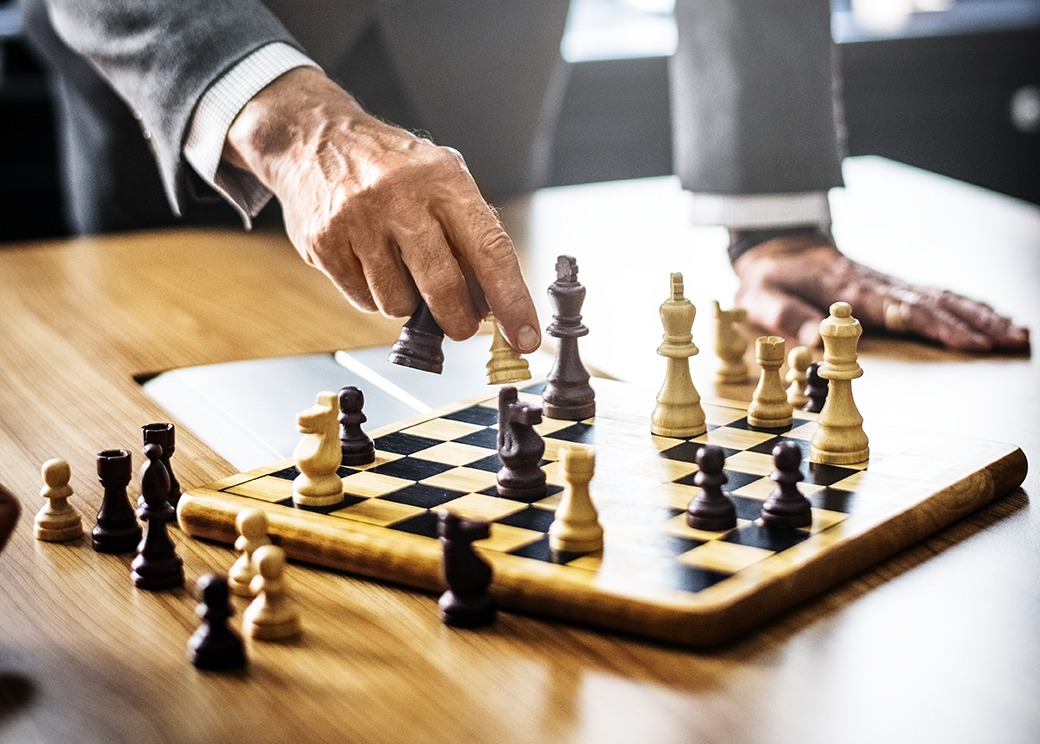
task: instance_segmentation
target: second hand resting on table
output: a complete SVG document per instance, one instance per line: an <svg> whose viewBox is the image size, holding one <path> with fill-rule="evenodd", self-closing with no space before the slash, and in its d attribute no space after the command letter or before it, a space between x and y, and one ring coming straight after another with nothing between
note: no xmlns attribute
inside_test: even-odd
<svg viewBox="0 0 1040 744"><path fill-rule="evenodd" d="M289 238L307 262L323 270L356 307L399 317L410 315L422 295L446 335L457 340L472 336L489 306L509 343L525 354L537 349L541 340L535 306L522 278L512 243L491 207L485 202L459 154L368 115L350 95L315 68L297 68L274 80L244 107L229 129L223 157L231 165L250 171L280 199ZM1029 333L985 305L945 291L915 287L851 261L822 235L805 233L775 238L748 250L733 263L740 282L736 303L747 309L749 322L795 343L819 345L818 327L832 301L849 301L864 326L910 333L954 349L977 352L1029 350Z"/></svg>

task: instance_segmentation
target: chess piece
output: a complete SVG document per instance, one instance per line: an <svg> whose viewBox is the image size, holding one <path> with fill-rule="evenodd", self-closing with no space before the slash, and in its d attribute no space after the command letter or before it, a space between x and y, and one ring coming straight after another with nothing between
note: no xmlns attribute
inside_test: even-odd
<svg viewBox="0 0 1040 744"><path fill-rule="evenodd" d="M531 375L528 362L523 356L509 345L501 331L493 316L489 314L486 319L492 325L493 333L489 360L486 365L486 371L488 384L511 384L530 379Z"/></svg>
<svg viewBox="0 0 1040 744"><path fill-rule="evenodd" d="M135 557L131 564L133 584L140 589L158 590L183 586L185 579L182 559L176 554L174 545L168 533L168 522L166 514L167 500L170 486L168 472L161 460L162 454L161 446L149 443L144 449L146 460L141 471L141 488L145 503L140 515L146 526Z"/></svg>
<svg viewBox="0 0 1040 744"><path fill-rule="evenodd" d="M72 540L81 537L84 531L81 515L67 500L73 495L73 489L70 484L71 471L67 461L59 459L51 459L42 464L42 474L44 485L39 493L47 502L36 515L34 521L34 536L40 541L58 542Z"/></svg>
<svg viewBox="0 0 1040 744"><path fill-rule="evenodd" d="M339 392L339 434L341 454L341 464L345 466L361 465L374 462L375 458L374 444L371 439L362 429L361 425L368 420L363 412L364 402L363 392L355 386L345 386Z"/></svg>
<svg viewBox="0 0 1040 744"><path fill-rule="evenodd" d="M722 531L735 528L737 523L736 509L733 502L723 490L723 485L729 480L724 471L725 455L723 448L714 445L706 445L698 451L696 458L699 469L694 476L694 484L701 489L687 507L686 522L692 528L709 531Z"/></svg>
<svg viewBox="0 0 1040 744"><path fill-rule="evenodd" d="M554 309L554 320L547 328L547 332L558 340L557 352L543 391L543 412L548 418L578 421L595 416L595 393L589 382L590 376L581 361L578 346L578 339L588 334L588 329L582 322L581 310L587 290L577 280L578 269L576 260L572 256L561 255L556 264L557 278L547 290Z"/></svg>
<svg viewBox="0 0 1040 744"><path fill-rule="evenodd" d="M490 526L487 521L464 519L444 509L439 513L438 534L443 550L443 577L448 588L439 598L438 604L442 621L449 626L472 628L489 624L496 618L496 605L489 591L493 570L486 560L476 553L473 546L474 541L489 538Z"/></svg>
<svg viewBox="0 0 1040 744"><path fill-rule="evenodd" d="M2 485L0 485L0 551L2 551L14 529L21 511L20 503L10 491Z"/></svg>
<svg viewBox="0 0 1040 744"><path fill-rule="evenodd" d="M230 589L235 595L252 597L251 583L256 573L252 555L258 548L271 543L267 533L268 521L265 513L257 509L245 509L236 516L236 527L238 534L234 546L240 555L230 569L227 582Z"/></svg>
<svg viewBox="0 0 1040 744"><path fill-rule="evenodd" d="M786 377L787 387L787 398L793 409L801 409L810 401L806 392L808 368L812 361L812 351L806 346L797 346L792 349L788 355L788 372Z"/></svg>
<svg viewBox="0 0 1040 744"><path fill-rule="evenodd" d="M793 411L788 399L779 370L784 361L785 345L784 339L776 336L767 336L756 339L756 357L761 370L760 378L748 410L748 422L751 426L761 428L781 428L791 425L793 418Z"/></svg>
<svg viewBox="0 0 1040 744"><path fill-rule="evenodd" d="M300 474L293 480L293 500L296 505L307 507L321 507L334 505L343 501L343 482L338 473L342 457L338 426L339 410L338 395L324 390L318 394L316 405L298 414L297 421L299 430L303 435L293 454L295 463Z"/></svg>
<svg viewBox="0 0 1040 744"><path fill-rule="evenodd" d="M215 670L237 669L246 665L246 657L243 641L230 627L228 621L233 614L233 609L229 600L228 582L221 576L211 573L203 576L196 582L201 601L197 606L196 613L204 622L190 637L187 647L187 655L192 664L200 669Z"/></svg>
<svg viewBox="0 0 1040 744"><path fill-rule="evenodd" d="M684 295L683 277L681 273L671 273L671 295L660 307L660 316L664 331L663 340L656 352L667 359L666 374L651 417L651 430L653 434L668 437L694 437L706 432L705 414L701 404L701 399L692 381L688 360L699 352L692 340L691 331L697 309Z"/></svg>
<svg viewBox="0 0 1040 744"><path fill-rule="evenodd" d="M161 446L163 454L162 460L170 479L170 491L167 497L169 508L167 513L169 521L176 523L176 508L181 495L181 487L172 467L171 460L175 452L175 426L171 423L160 422L147 424L142 427L143 444L155 443Z"/></svg>
<svg viewBox="0 0 1040 744"><path fill-rule="evenodd" d="M857 408L852 395L852 381L863 374L857 359L857 344L862 331L859 321L852 317L849 303L837 302L830 306L830 316L821 323L820 332L824 346L824 359L819 371L821 377L828 380L829 393L817 420L817 428L811 441L810 460L814 462L841 465L867 462L869 455L868 439L863 429L863 419Z"/></svg>
<svg viewBox="0 0 1040 744"><path fill-rule="evenodd" d="M286 565L286 559L283 549L273 545L258 547L252 556L257 575L253 577L251 588L256 597L243 613L243 632L253 638L264 640L277 640L291 637L301 633L300 617L288 592L284 572Z"/></svg>
<svg viewBox="0 0 1040 744"><path fill-rule="evenodd" d="M598 520L598 513L591 498L589 483L594 474L595 456L591 449L576 446L560 448L560 461L566 482L565 488L548 533L550 546L556 553L585 553L601 550L603 546L603 529Z"/></svg>
<svg viewBox="0 0 1040 744"><path fill-rule="evenodd" d="M716 300L713 304L715 327L715 352L720 362L716 371L715 380L717 384L742 384L747 382L749 377L748 367L744 358L748 345L747 339L737 331L736 324L746 321L746 311L743 307L723 310Z"/></svg>
<svg viewBox="0 0 1040 744"><path fill-rule="evenodd" d="M533 427L542 421L541 408L519 401L516 387L506 386L499 390L497 449L499 458L503 466L497 473L497 492L500 497L523 501L533 501L546 496L546 476L540 466L545 447L544 440Z"/></svg>
<svg viewBox="0 0 1040 744"><path fill-rule="evenodd" d="M404 325L399 338L392 347L388 360L395 364L433 373L440 374L443 370L444 355L442 349L444 334L434 318L426 303L420 298L417 309Z"/></svg>
<svg viewBox="0 0 1040 744"><path fill-rule="evenodd" d="M777 486L763 504L761 515L762 522L768 526L777 526L797 528L810 526L812 519L810 501L797 489L797 483L804 479L800 468L802 455L798 446L792 442L783 442L775 447L772 453L775 467L770 476Z"/></svg>
<svg viewBox="0 0 1040 744"><path fill-rule="evenodd" d="M97 552L116 554L133 552L141 541L143 533L127 494L127 488L132 476L131 454L125 450L106 450L97 454L96 458L98 479L104 488L102 501L92 533L92 545Z"/></svg>
<svg viewBox="0 0 1040 744"><path fill-rule="evenodd" d="M803 406L803 410L810 412L820 412L826 400L828 391L828 381L820 376L819 372L821 364L817 361L808 366L806 377L806 389L807 403Z"/></svg>

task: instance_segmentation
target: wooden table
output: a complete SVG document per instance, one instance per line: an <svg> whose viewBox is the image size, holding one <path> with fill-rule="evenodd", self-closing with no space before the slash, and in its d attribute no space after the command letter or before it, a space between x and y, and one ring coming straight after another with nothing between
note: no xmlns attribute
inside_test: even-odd
<svg viewBox="0 0 1040 744"><path fill-rule="evenodd" d="M22 498L24 515L0 562L0 742L385 741L603 742L767 741L771 742L1036 741L1040 729L1040 523L1027 498L1040 490L1035 466L1023 488L729 646L706 652L690 652L504 612L492 628L467 633L442 626L430 596L295 564L289 578L304 614L306 633L293 644L252 643L251 664L244 675L201 674L184 659L185 642L197 623L192 589L155 594L132 589L128 557L97 554L84 542L46 545L31 537L43 460L63 456L73 467L74 502L91 524L102 494L94 476L94 453L117 446L139 452L140 424L168 418L133 381L136 374L189 365L391 343L401 323L355 312L278 237L188 230L16 246L0 251L0 480ZM684 271L691 299L700 306L694 376L702 393L712 395L710 299L732 297L733 281L721 252L722 232L686 224L687 198L671 178L544 191L504 209L533 288L548 286L557 252L577 254L588 291L586 361L606 372L656 385L659 374L657 305L665 298L668 271ZM905 276L967 291L1040 329L1040 213L1038 209L882 161L858 159L847 167L849 189L835 196L836 231L850 253ZM963 430L973 436L1017 443L1034 464L1040 455L1040 363L1033 357L968 357L901 340L866 337L860 347L865 376L857 384L857 401L866 418L898 418L920 428ZM190 432L179 431L176 471L187 489L232 471ZM191 585L203 573L228 569L231 550L175 535Z"/></svg>

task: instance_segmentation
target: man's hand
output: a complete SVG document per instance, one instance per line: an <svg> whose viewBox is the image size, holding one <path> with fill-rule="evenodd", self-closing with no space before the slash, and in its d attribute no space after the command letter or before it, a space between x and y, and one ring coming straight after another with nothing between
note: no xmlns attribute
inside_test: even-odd
<svg viewBox="0 0 1040 744"><path fill-rule="evenodd" d="M975 352L998 351L1027 351L1030 347L1028 330L1018 326L986 305L948 291L913 286L850 260L822 235L805 233L775 238L750 249L736 259L734 268L740 280L737 303L747 309L749 321L798 344L817 345L819 341L818 327L832 302L847 301L863 326L916 335L953 349Z"/></svg>
<svg viewBox="0 0 1040 744"><path fill-rule="evenodd" d="M299 68L282 75L253 98L236 117L227 136L223 159L235 166L250 171L280 199L289 239L306 260L326 273L356 307L400 318L412 314L421 293L446 335L458 341L473 335L490 306L508 341L521 352L535 351L540 342L537 314L519 268L512 242L477 187L459 154L367 115L350 95L314 68Z"/></svg>

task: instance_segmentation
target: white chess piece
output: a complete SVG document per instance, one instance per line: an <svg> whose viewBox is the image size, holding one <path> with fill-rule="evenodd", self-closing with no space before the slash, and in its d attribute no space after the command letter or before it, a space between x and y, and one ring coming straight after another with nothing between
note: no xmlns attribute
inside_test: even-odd
<svg viewBox="0 0 1040 744"><path fill-rule="evenodd" d="M48 501L36 515L34 521L34 535L38 540L53 542L66 541L79 538L84 532L81 514L67 501L73 494L73 489L70 484L71 472L69 465L65 460L55 458L44 462L41 469L44 483L39 494Z"/></svg>
<svg viewBox="0 0 1040 744"><path fill-rule="evenodd" d="M817 429L811 441L810 460L814 462L843 465L866 462L869 457L868 439L863 429L863 419L853 399L851 382L864 374L857 359L857 344L862 332L861 324L851 314L849 303L837 302L830 306L830 316L821 323L820 332L824 346L824 359L819 371L820 376L828 380L828 395L817 420Z"/></svg>
<svg viewBox="0 0 1040 744"><path fill-rule="evenodd" d="M299 614L288 592L284 573L286 562L284 550L272 544L257 548L253 555L254 566L257 572L252 581L252 589L256 597L243 613L243 632L253 638L265 640L277 640L297 635L301 629Z"/></svg>
<svg viewBox="0 0 1040 744"><path fill-rule="evenodd" d="M692 340L691 328L696 314L696 308L684 295L683 277L681 273L671 273L671 295L660 307L660 316L664 331L663 340L656 352L667 359L665 380L656 399L656 404L651 417L651 432L659 436L674 437L694 437L706 432L706 420L700 397L692 381L688 360L699 352Z"/></svg>
<svg viewBox="0 0 1040 744"><path fill-rule="evenodd" d="M343 501L343 482L337 471L343 458L339 438L339 402L337 393L324 391L318 394L316 405L298 414L297 421L299 430L303 435L293 453L296 466L300 473L293 481L293 500L298 506L333 506Z"/></svg>
<svg viewBox="0 0 1040 744"><path fill-rule="evenodd" d="M236 516L236 527L239 534L233 547L241 553L229 570L228 579L229 589L235 594L241 596L253 596L251 582L256 574L253 562L253 554L261 546L272 544L267 534L268 524L266 515L258 509L245 509Z"/></svg>
<svg viewBox="0 0 1040 744"><path fill-rule="evenodd" d="M566 486L548 533L551 548L555 551L581 553L592 552L603 548L603 529L598 520L598 513L591 498L589 483L594 473L595 455L591 449L573 446L560 448L560 461L566 481Z"/></svg>

